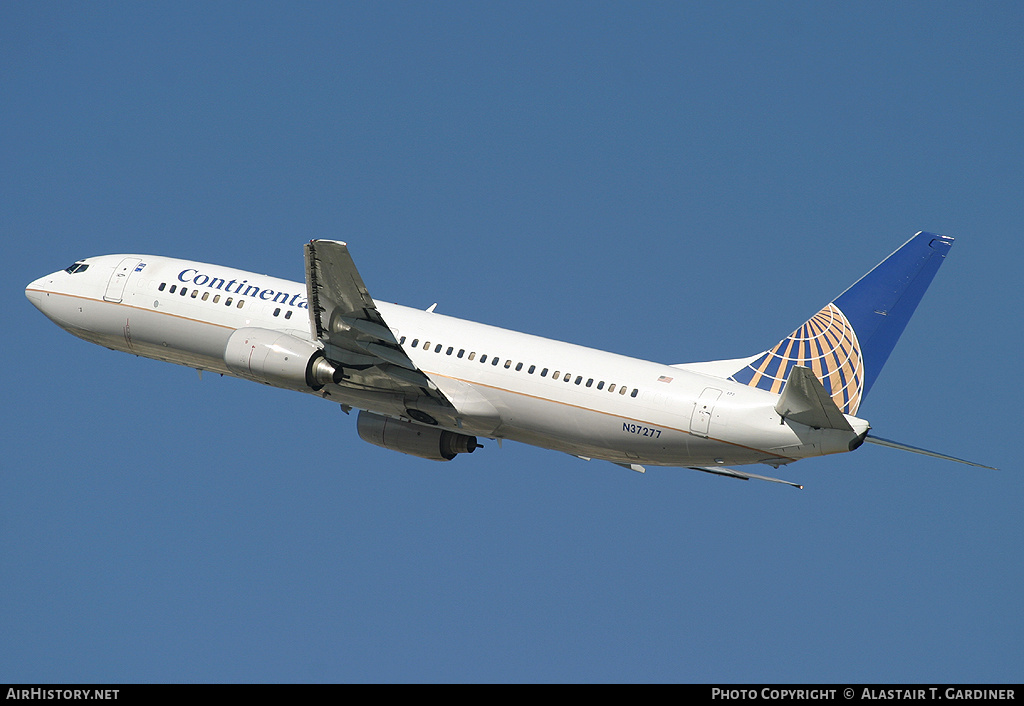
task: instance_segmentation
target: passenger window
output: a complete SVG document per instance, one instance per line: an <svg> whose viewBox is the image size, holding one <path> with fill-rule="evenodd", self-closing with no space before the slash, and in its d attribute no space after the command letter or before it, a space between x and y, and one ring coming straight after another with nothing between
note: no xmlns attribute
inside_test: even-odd
<svg viewBox="0 0 1024 706"><path fill-rule="evenodd" d="M509 369L511 366L512 361L510 360L506 360L504 367L505 369Z"/></svg>
<svg viewBox="0 0 1024 706"><path fill-rule="evenodd" d="M486 363L487 359L487 355L486 354L482 354L480 360L481 363Z"/></svg>
<svg viewBox="0 0 1024 706"><path fill-rule="evenodd" d="M582 380L582 376L577 376L575 380L575 385L580 385L580 384Z"/></svg>
<svg viewBox="0 0 1024 706"><path fill-rule="evenodd" d="M213 303L219 303L221 297L222 296L218 294L214 296Z"/></svg>
<svg viewBox="0 0 1024 706"><path fill-rule="evenodd" d="M449 346L447 349L446 354L450 356L453 352L453 347Z"/></svg>
<svg viewBox="0 0 1024 706"><path fill-rule="evenodd" d="M292 311L291 310L287 310L285 314L285 319L290 319L292 315Z"/></svg>
<svg viewBox="0 0 1024 706"><path fill-rule="evenodd" d="M429 341L425 341L423 345L423 349L425 350L429 350L430 348L430 343Z"/></svg>
<svg viewBox="0 0 1024 706"><path fill-rule="evenodd" d="M164 291L166 286L166 283L161 283L158 288L159 291Z"/></svg>
<svg viewBox="0 0 1024 706"><path fill-rule="evenodd" d="M594 381L592 378L590 379L588 379L586 383L586 387L591 387Z"/></svg>
<svg viewBox="0 0 1024 706"><path fill-rule="evenodd" d="M475 352L471 352L468 357L468 361L469 359L471 361L475 359L476 354Z"/></svg>
<svg viewBox="0 0 1024 706"><path fill-rule="evenodd" d="M631 393L630 395L631 397L636 398L638 394L638 389L634 388Z"/></svg>
<svg viewBox="0 0 1024 706"><path fill-rule="evenodd" d="M460 349L457 354L458 359L459 358L462 358L464 355L465 351L464 349Z"/></svg>
<svg viewBox="0 0 1024 706"><path fill-rule="evenodd" d="M515 369L517 372L521 371L523 367L523 363L522 362L518 362L515 368Z"/></svg>
<svg viewBox="0 0 1024 706"><path fill-rule="evenodd" d="M500 363L500 358L496 357L492 357L492 366L496 366Z"/></svg>
<svg viewBox="0 0 1024 706"><path fill-rule="evenodd" d="M400 346L401 345L404 345L406 338L405 336L402 336L399 341Z"/></svg>
<svg viewBox="0 0 1024 706"><path fill-rule="evenodd" d="M434 351L436 353L440 353L442 349L442 344L436 344Z"/></svg>
<svg viewBox="0 0 1024 706"><path fill-rule="evenodd" d="M415 348L418 347L419 341L419 339L414 339L412 342L411 347Z"/></svg>
<svg viewBox="0 0 1024 706"><path fill-rule="evenodd" d="M242 309L245 301L244 299L243 299L239 299L237 306L237 308Z"/></svg>
<svg viewBox="0 0 1024 706"><path fill-rule="evenodd" d="M206 302L209 298L209 292L207 291L208 292L204 292L202 297L202 301ZM275 315L276 317L276 312Z"/></svg>
<svg viewBox="0 0 1024 706"><path fill-rule="evenodd" d="M624 396L627 391L627 389L625 386L621 386L620 389L619 394Z"/></svg>
<svg viewBox="0 0 1024 706"><path fill-rule="evenodd" d="M541 372L541 377L546 377L548 372L548 370L547 368L543 368Z"/></svg>
<svg viewBox="0 0 1024 706"><path fill-rule="evenodd" d="M532 374L535 372L536 368L536 366L535 365L531 365L528 369L528 374Z"/></svg>
<svg viewBox="0 0 1024 706"><path fill-rule="evenodd" d="M566 373L564 376L563 381L565 382L569 382L571 379L571 375L570 373Z"/></svg>
<svg viewBox="0 0 1024 706"><path fill-rule="evenodd" d="M229 307L230 307L233 301L233 299L232 297L228 297L225 302L225 305Z"/></svg>
<svg viewBox="0 0 1024 706"><path fill-rule="evenodd" d="M608 390L610 393L614 393L616 388L616 386L613 382L613 384L610 384Z"/></svg>
<svg viewBox="0 0 1024 706"><path fill-rule="evenodd" d="M182 297L186 296L187 292L187 289L183 287L182 287L179 293Z"/></svg>
<svg viewBox="0 0 1024 706"><path fill-rule="evenodd" d="M604 381L599 381L597 388L598 390L602 390L604 386Z"/></svg>
<svg viewBox="0 0 1024 706"><path fill-rule="evenodd" d="M191 298L196 299L198 294L198 290L193 290L191 296Z"/></svg>
<svg viewBox="0 0 1024 706"><path fill-rule="evenodd" d="M273 313L273 316L278 317L280 313L280 308L276 308Z"/></svg>
<svg viewBox="0 0 1024 706"><path fill-rule="evenodd" d="M559 377L560 372L556 370L552 375L552 379L556 381Z"/></svg>
<svg viewBox="0 0 1024 706"><path fill-rule="evenodd" d="M169 293L173 294L176 290L176 285L174 285L172 284L169 290Z"/></svg>

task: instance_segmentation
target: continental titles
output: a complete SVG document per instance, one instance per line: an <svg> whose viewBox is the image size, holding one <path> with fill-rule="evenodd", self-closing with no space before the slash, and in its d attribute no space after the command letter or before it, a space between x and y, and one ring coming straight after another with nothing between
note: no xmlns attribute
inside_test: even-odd
<svg viewBox="0 0 1024 706"><path fill-rule="evenodd" d="M180 272L177 278L181 283L190 283L196 286L201 286L243 296L256 298L302 309L308 309L308 303L303 292L295 294L277 291L249 283L246 278L239 281L234 279L228 280L207 275L194 268L189 268Z"/></svg>

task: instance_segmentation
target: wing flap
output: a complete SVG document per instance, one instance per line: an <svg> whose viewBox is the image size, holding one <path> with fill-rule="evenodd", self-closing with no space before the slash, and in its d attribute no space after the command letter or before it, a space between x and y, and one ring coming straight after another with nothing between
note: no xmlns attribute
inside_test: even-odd
<svg viewBox="0 0 1024 706"><path fill-rule="evenodd" d="M344 242L325 240L313 240L305 245L306 281L312 334L323 343L325 356L344 370L341 386L403 395L409 408L417 408L422 397L430 399L432 408L454 409L449 401L425 373L412 362L381 315L367 289Z"/></svg>

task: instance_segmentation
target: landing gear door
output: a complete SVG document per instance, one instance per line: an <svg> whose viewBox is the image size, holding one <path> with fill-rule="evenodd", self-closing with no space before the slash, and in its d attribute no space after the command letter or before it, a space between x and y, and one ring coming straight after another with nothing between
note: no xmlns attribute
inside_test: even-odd
<svg viewBox="0 0 1024 706"><path fill-rule="evenodd" d="M103 297L105 301L114 302L121 302L126 285L129 278L141 261L139 258L124 258L117 266L109 279L105 293Z"/></svg>
<svg viewBox="0 0 1024 706"><path fill-rule="evenodd" d="M703 437L707 437L716 402L720 397L723 391L713 388L705 388L701 394L695 405L690 424L690 431L695 435Z"/></svg>

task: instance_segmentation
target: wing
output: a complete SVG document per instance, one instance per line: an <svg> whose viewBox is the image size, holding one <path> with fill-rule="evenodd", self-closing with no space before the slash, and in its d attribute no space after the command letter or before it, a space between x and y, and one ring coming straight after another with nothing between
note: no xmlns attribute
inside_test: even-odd
<svg viewBox="0 0 1024 706"><path fill-rule="evenodd" d="M434 409L455 409L431 380L408 357L381 315L356 268L345 243L326 240L313 240L305 245L306 281L312 334L324 344L324 356L342 370L341 386L367 392L380 392L403 396L409 409L424 406Z"/></svg>
<svg viewBox="0 0 1024 706"><path fill-rule="evenodd" d="M788 481L771 477L763 476L729 468L714 466L716 467L687 467L691 470L695 470L722 476L744 480L756 479L789 485L803 490L803 485Z"/></svg>

